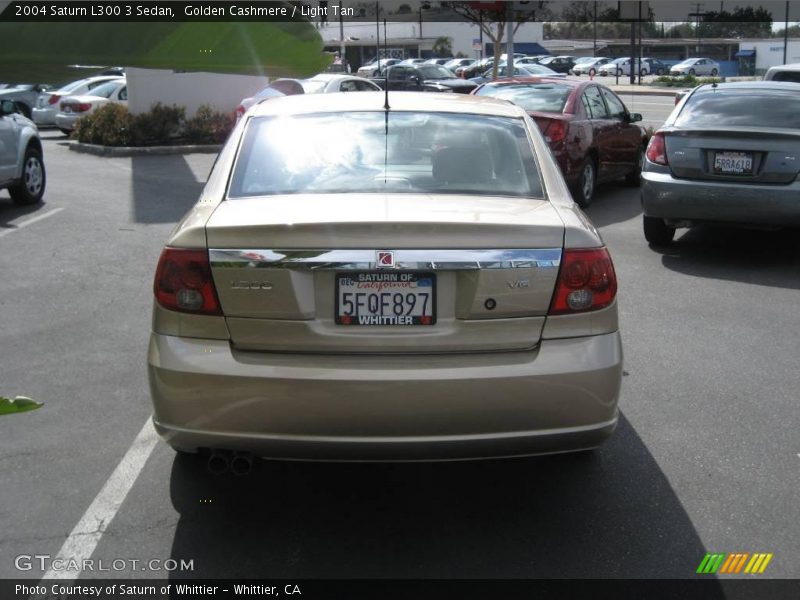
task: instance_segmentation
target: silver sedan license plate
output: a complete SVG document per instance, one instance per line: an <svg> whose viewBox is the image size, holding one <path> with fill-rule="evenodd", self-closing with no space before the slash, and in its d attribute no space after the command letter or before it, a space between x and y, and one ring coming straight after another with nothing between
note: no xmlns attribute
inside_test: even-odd
<svg viewBox="0 0 800 600"><path fill-rule="evenodd" d="M737 175L748 174L752 174L753 170L753 156L751 152L733 152L727 151L725 152L716 152L714 159L714 172L717 174L733 174Z"/></svg>
<svg viewBox="0 0 800 600"><path fill-rule="evenodd" d="M435 299L436 277L431 273L423 273L395 271L391 272L364 272L342 273L336 275L336 294L335 323L342 325L393 326L434 325L436 321Z"/></svg>

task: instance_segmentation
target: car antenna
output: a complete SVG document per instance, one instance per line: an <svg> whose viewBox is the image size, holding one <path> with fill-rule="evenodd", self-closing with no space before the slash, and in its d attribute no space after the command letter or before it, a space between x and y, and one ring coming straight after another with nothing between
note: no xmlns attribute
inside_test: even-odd
<svg viewBox="0 0 800 600"><path fill-rule="evenodd" d="M387 183L388 157L388 145L389 123L389 112L390 108L389 101L389 88L388 65L385 70L384 82L385 92L385 102L384 106L385 114L385 137L384 160L384 187ZM388 56L386 23L386 19L384 19L384 55Z"/></svg>
<svg viewBox="0 0 800 600"><path fill-rule="evenodd" d="M387 112L390 108L389 101L389 88L388 69L388 65L385 69L385 75L384 79L385 83L385 103L384 108ZM385 58L388 57L387 38L387 22L384 18L384 54ZM387 122L386 126L388 135L388 113L387 116Z"/></svg>

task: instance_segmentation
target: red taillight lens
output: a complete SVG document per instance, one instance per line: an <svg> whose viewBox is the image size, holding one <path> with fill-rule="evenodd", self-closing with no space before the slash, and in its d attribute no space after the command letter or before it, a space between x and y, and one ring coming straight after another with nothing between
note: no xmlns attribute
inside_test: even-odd
<svg viewBox="0 0 800 600"><path fill-rule="evenodd" d="M592 249L568 249L563 252L555 293L549 310L549 315L566 314L596 310L609 306L615 299L617 288L617 281L612 261L606 247Z"/></svg>
<svg viewBox="0 0 800 600"><path fill-rule="evenodd" d="M163 307L175 311L211 315L223 315L214 285L207 251L170 248L165 248L160 257L154 281L154 291L157 302Z"/></svg>
<svg viewBox="0 0 800 600"><path fill-rule="evenodd" d="M91 110L91 104L87 103L80 103L73 109L77 112L83 112Z"/></svg>
<svg viewBox="0 0 800 600"><path fill-rule="evenodd" d="M657 132L652 136L647 147L646 156L649 161L660 165L667 166L668 162L666 153L664 133Z"/></svg>
<svg viewBox="0 0 800 600"><path fill-rule="evenodd" d="M237 121L243 117L246 111L246 108L241 104L236 108L235 115Z"/></svg>
<svg viewBox="0 0 800 600"><path fill-rule="evenodd" d="M52 94L54 95L51 95L48 101L49 106L50 105L57 104L60 100L61 96L57 94Z"/></svg>
<svg viewBox="0 0 800 600"><path fill-rule="evenodd" d="M546 128L544 133L546 141L550 143L562 141L566 138L568 129L568 123L560 120L552 120Z"/></svg>

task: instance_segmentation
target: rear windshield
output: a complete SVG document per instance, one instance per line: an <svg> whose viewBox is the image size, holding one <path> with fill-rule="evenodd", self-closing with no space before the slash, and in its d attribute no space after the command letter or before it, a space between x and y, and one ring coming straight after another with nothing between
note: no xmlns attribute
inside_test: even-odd
<svg viewBox="0 0 800 600"><path fill-rule="evenodd" d="M230 197L304 193L318 194L337 193L421 193L493 195L542 198L543 192L531 146L523 121L519 119L464 114L396 112L379 111L254 118L250 120L237 159L229 190Z"/></svg>
<svg viewBox="0 0 800 600"><path fill-rule="evenodd" d="M528 111L561 113L573 88L567 85L555 83L541 83L535 84L525 83L519 84L487 85L477 91L475 95L490 96L510 101Z"/></svg>
<svg viewBox="0 0 800 600"><path fill-rule="evenodd" d="M795 71L778 71L770 78L774 81L780 81L800 83L800 69Z"/></svg>
<svg viewBox="0 0 800 600"><path fill-rule="evenodd" d="M708 89L698 91L690 97L674 123L679 127L756 127L800 129L800 93L785 90Z"/></svg>

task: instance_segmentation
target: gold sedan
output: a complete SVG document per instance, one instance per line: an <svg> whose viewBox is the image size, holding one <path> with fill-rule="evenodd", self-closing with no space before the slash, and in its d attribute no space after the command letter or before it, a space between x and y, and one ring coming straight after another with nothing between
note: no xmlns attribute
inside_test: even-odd
<svg viewBox="0 0 800 600"><path fill-rule="evenodd" d="M215 468L223 470L243 456L319 460L434 460L516 456L590 449L602 443L615 429L623 360L616 303L617 281L610 256L595 228L574 202L539 130L523 109L499 100L443 94L368 93L276 98L252 107L238 124L217 160L199 201L173 232L156 267L153 325L148 358L155 427L167 442L179 451L211 450Z"/></svg>

